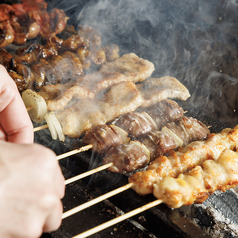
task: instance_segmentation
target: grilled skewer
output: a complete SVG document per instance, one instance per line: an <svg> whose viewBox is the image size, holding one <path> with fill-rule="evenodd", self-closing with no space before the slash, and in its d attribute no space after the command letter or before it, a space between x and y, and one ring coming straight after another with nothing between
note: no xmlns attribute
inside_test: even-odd
<svg viewBox="0 0 238 238"><path fill-rule="evenodd" d="M162 155L156 159L148 166L147 170L135 173L129 178L129 182L131 182L134 184L133 188L138 194L143 195L153 193L154 185L165 177L168 176L176 177L181 173L183 173L191 169L205 161L211 159L216 161L225 149L236 150L238 146L238 125L232 129L230 128L223 129L220 133L213 133L209 134L207 140L201 141L197 141L193 142L182 148L177 151L172 151L167 157Z"/></svg>
<svg viewBox="0 0 238 238"><path fill-rule="evenodd" d="M203 162L201 166L197 166L187 173L179 175L177 179L169 176L162 179L155 184L154 196L158 199L148 204L123 215L80 234L74 237L86 237L102 230L140 213L161 203L164 203L173 208L177 208L186 205L190 205L195 202L197 203L201 203L217 190L225 191L238 185L238 153L229 149L224 149L216 161L210 160ZM125 185L87 203L63 213L63 219L73 214L99 202L104 198L108 198L128 189L132 187L133 183Z"/></svg>
<svg viewBox="0 0 238 238"><path fill-rule="evenodd" d="M186 100L190 95L186 88L176 79L171 77L170 77L162 77L152 81L157 83L162 87L157 92L156 98L152 97L150 101L147 97L143 99L143 91L138 90L137 85L130 81L122 82L112 86L110 90L106 92L100 100L88 100L88 99L76 101L72 106L60 111L56 111L55 114L59 121L62 126L64 134L70 137L74 138L78 138L85 132L95 126L105 124L124 114L135 110L139 107L143 107L145 101L147 106L152 106L159 102L168 98L177 98L182 100ZM161 86L165 81L169 81L171 84L170 86L166 84L166 88ZM145 85L150 84L150 80L146 80Z"/></svg>
<svg viewBox="0 0 238 238"><path fill-rule="evenodd" d="M113 166L111 166L108 170L112 172L123 173L129 173L134 171L147 165L156 158L160 156L169 152L169 151L178 149L180 147L184 146L193 141L206 139L210 131L205 125L194 118L188 117L182 117L173 122L168 123L163 127L161 131L157 131L151 132L143 136L140 142L131 141L130 143L125 144L121 144L111 147L104 157L102 162L105 164L113 162Z"/></svg>
<svg viewBox="0 0 238 238"><path fill-rule="evenodd" d="M111 164L111 165L105 168L112 172L123 173L127 172L132 172L147 165L159 154L166 151L167 152L180 146L174 139L172 130L171 131L168 128L164 131L159 131L160 139L153 141L153 146L147 142L147 146L138 141L130 141L130 143L125 143L130 140L125 131L114 125L102 125L97 127L92 131L90 131L85 135L86 141L90 140L91 144L69 152L59 157L59 159L81 152L80 150L84 151L88 149L93 149L97 152L105 155L103 161L104 165ZM180 134L177 135L174 133L177 137L179 136L182 142L181 146L195 140L201 140L206 138L209 132L205 125L193 118L184 117L180 119L171 127L170 122L166 125ZM165 136L170 138L173 143L169 146L161 141L161 135L163 135L162 140ZM151 151L155 151L153 157ZM170 131L168 135L166 131ZM108 150L108 152L104 152Z"/></svg>

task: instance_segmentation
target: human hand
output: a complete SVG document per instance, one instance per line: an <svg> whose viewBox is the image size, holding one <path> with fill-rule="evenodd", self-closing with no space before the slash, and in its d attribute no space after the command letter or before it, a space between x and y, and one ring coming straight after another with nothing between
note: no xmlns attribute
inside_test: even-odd
<svg viewBox="0 0 238 238"><path fill-rule="evenodd" d="M37 144L23 144L23 145L7 142L0 142L0 214L0 237L9 238L35 238L40 237L43 232L47 232L55 230L60 226L62 217L62 204L60 200L64 195L64 190L65 188L63 175L59 166L54 152L47 148Z"/></svg>
<svg viewBox="0 0 238 238"><path fill-rule="evenodd" d="M4 67L0 64L0 140L18 143L32 143L34 135L33 134L33 126L30 119L24 104L14 81L9 75Z"/></svg>

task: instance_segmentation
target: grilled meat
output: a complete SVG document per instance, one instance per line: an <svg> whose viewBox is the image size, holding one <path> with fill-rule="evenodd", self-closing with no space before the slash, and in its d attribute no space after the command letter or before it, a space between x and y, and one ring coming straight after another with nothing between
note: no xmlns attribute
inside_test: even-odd
<svg viewBox="0 0 238 238"><path fill-rule="evenodd" d="M148 166L147 170L142 172L138 172L132 175L128 180L133 183L133 188L138 194L145 195L153 192L153 188L154 184L161 180L165 177L168 176L176 177L181 173L188 171L192 169L197 165L201 164L206 160L212 159L216 161L225 149L236 150L237 146L238 130L238 125L232 129L228 128L223 130L219 133L215 134L216 133L209 134L207 140L203 141L196 141L191 143L175 152L176 151L171 151L167 157L162 155L157 158Z"/></svg>
<svg viewBox="0 0 238 238"><path fill-rule="evenodd" d="M112 62L109 62L103 65L99 71L102 75L106 75L104 77L105 79L96 85L95 90L96 91L98 91L102 89L107 88L116 83L123 81L131 81L135 83L138 82L142 81L150 77L154 70L154 66L153 63L138 57L136 54L132 53L128 54L125 54L121 57Z"/></svg>
<svg viewBox="0 0 238 238"><path fill-rule="evenodd" d="M88 101L81 101L73 105L71 109L67 108L56 113L60 119L59 119L63 128L65 135L74 137L78 137L87 130L97 125L104 124L113 120L121 115L135 110L144 103L144 99L134 83L129 81L125 81L127 82L122 82L113 86L100 100L87 102ZM71 127L75 129L70 128L71 123L70 120L70 116L72 113L72 117L75 117L79 118L79 122ZM96 108L95 116L92 109L86 108L91 106L93 103L96 104L91 107ZM97 119L97 114L99 116L100 113L100 118L105 118L99 123ZM68 121L63 121L64 115L66 112L67 114ZM84 103L89 103L90 106L82 105ZM155 99L151 102L151 106L155 103ZM147 104L148 106L148 100L146 100ZM169 88L168 91L172 91ZM78 106L80 110L76 108ZM157 92L158 94L161 92ZM90 113L87 112L90 111Z"/></svg>
<svg viewBox="0 0 238 238"><path fill-rule="evenodd" d="M105 53L107 61L113 61L119 58L120 57L119 52L119 47L115 44L110 44L106 45L104 48L103 46L103 50Z"/></svg>
<svg viewBox="0 0 238 238"><path fill-rule="evenodd" d="M96 127L86 132L86 133L83 139L84 144L89 144L93 145L93 150L98 153L102 153L106 152L109 148L116 145L125 143L129 141L128 133L119 127L118 127L114 125L100 125Z"/></svg>
<svg viewBox="0 0 238 238"><path fill-rule="evenodd" d="M140 105L141 105L142 99L140 94L136 88L135 84L131 82L123 82L113 86L105 95L105 99L99 100L81 100L72 105L72 106L60 111L56 111L55 114L59 120L62 126L64 134L73 137L78 137L82 135L85 131L94 127L95 126L105 124L110 121L123 114L128 112L133 111Z"/></svg>
<svg viewBox="0 0 238 238"><path fill-rule="evenodd" d="M115 125L127 131L131 136L136 138L137 137L141 135L149 133L149 132L157 129L157 126L146 112L142 112L142 113L134 111L135 112L130 112L121 116L115 121Z"/></svg>
<svg viewBox="0 0 238 238"><path fill-rule="evenodd" d="M143 105L144 107L148 107L152 104L165 99L167 98L171 98L183 100L186 100L190 95L186 87L182 84L176 79L172 77L168 76L164 76L166 77L157 78L153 78L138 85L138 90L140 90L144 99Z"/></svg>
<svg viewBox="0 0 238 238"><path fill-rule="evenodd" d="M81 86L70 83L63 84L65 85L60 84L43 86L41 90L37 93L40 95L45 99L49 111L53 111L60 110L66 106L73 98L81 99L85 98L92 99L94 98L94 93L87 89Z"/></svg>
<svg viewBox="0 0 238 238"><path fill-rule="evenodd" d="M67 88L68 92L71 92L71 94L75 93L75 87L84 89L81 96L79 95L79 91L77 91L78 97L82 98L86 96L87 99L89 94L85 94L85 91L91 92L89 98L92 98L91 93L99 93L99 89L101 90L106 89L117 83L119 83L122 81L130 81L134 78L132 76L128 78L119 72L124 70L122 64L115 61L114 62L110 62L111 67L112 65L111 63L115 63L114 67L115 71L117 67L117 69L114 73L112 71L106 75L104 75L99 72L94 73L86 75L77 79L76 83L71 90ZM69 78L69 75L72 70L70 66L71 64L64 58L59 55L51 57L51 60L53 67L57 73L56 77L65 79ZM131 70L131 75L136 69L138 64L143 62L145 66L141 71L146 71L146 66L147 64L147 71L151 71L151 67L154 68L153 64L148 61L139 58L138 56L130 54L131 55L125 55L121 58L124 58L125 63L127 59ZM49 110L59 110L64 108L70 100L62 98L61 101L66 102L63 104L59 104L63 107L59 108L58 102L59 98L56 100L50 102L51 106ZM116 96L121 93L125 89L124 85L122 89L119 89L119 85L117 90L122 90L120 92L118 91L112 90L107 93L107 95L111 94L110 99L115 98L114 101L116 104ZM69 52L64 54L66 54L73 58L72 53L73 52ZM44 86L44 91L47 91L46 87L51 87L51 85ZM61 94L63 98L66 94ZM67 98L69 99L69 94L67 94ZM105 66L110 63L107 63L103 66ZM80 66L80 71L83 68ZM123 92L125 96L126 92L127 91ZM118 115L122 114L120 111ZM52 92L52 90L50 90L49 93ZM73 95L70 96L73 99ZM72 60L76 61L75 58ZM45 97L43 94L41 96ZM52 105L55 103L57 105ZM129 74L127 71L127 75ZM47 96L51 98L51 96ZM113 120L115 118L109 120ZM41 94L41 92L38 93Z"/></svg>
<svg viewBox="0 0 238 238"><path fill-rule="evenodd" d="M76 79L80 76L83 75L83 68L82 64L80 60L74 53L69 51L66 51L61 54L61 55L66 62L70 65L71 69L68 76L71 80L75 80Z"/></svg>
<svg viewBox="0 0 238 238"><path fill-rule="evenodd" d="M220 155L216 161L212 160L208 160L203 162L201 166L197 166L189 172L184 174L180 174L177 179L170 176L166 177L154 184L154 189L153 193L156 198L161 199L169 206L175 208L181 207L183 205L190 205L195 202L200 203L207 199L208 196L213 193L217 190L222 190L223 192L227 189L237 186L238 182L238 153L228 149L225 149Z"/></svg>
<svg viewBox="0 0 238 238"><path fill-rule="evenodd" d="M162 131L157 131L153 132L153 131L145 135L140 137L142 142L149 148L150 148L152 161L153 160L161 155L168 153L169 151L178 149L178 148L186 145L193 141L206 139L208 134L210 133L209 129L202 123L196 119L191 117L183 117L168 123L162 129Z"/></svg>
<svg viewBox="0 0 238 238"><path fill-rule="evenodd" d="M178 103L172 100L167 99L159 102L155 105L149 108L138 107L137 111L128 113L121 116L117 119L113 123L127 131L131 136L136 138L141 135L146 134L154 130L160 129L169 122L181 118L184 114L182 107L180 107Z"/></svg>
<svg viewBox="0 0 238 238"><path fill-rule="evenodd" d="M10 20L5 20L0 22L0 47L5 47L13 42L14 38L14 31L9 21Z"/></svg>
<svg viewBox="0 0 238 238"><path fill-rule="evenodd" d="M166 124L171 121L173 121L184 116L184 111L183 109L176 101L168 99L164 99L166 100L159 101L156 105L159 105L155 107L154 105L150 107L147 108L143 107L143 103L137 110L139 111L143 111L146 110L146 111L155 122L158 128L159 129L160 129Z"/></svg>
<svg viewBox="0 0 238 238"><path fill-rule="evenodd" d="M18 89L20 92L24 91L28 83L26 79L21 75L20 75L16 72L11 70L10 69L9 74L12 78L16 84L18 88Z"/></svg>
<svg viewBox="0 0 238 238"><path fill-rule="evenodd" d="M129 147L133 146L134 150L136 146L134 145L128 144L125 146L120 145L116 145L107 152L103 160L103 164L113 162L114 165L107 169L112 172L121 172L119 173L128 172L132 172L148 164L156 158L161 155L169 152L169 151L178 149L182 145L184 146L193 141L198 140L206 139L209 133L209 131L205 125L193 118L184 117L177 120L179 122L173 124L175 131L166 130L151 132L145 135L143 140L140 140L149 152L149 158L142 157L138 146L138 152L135 157L135 155L125 154L129 152ZM186 137L183 135L186 130ZM114 155L113 153L118 150L118 152ZM169 122L165 127L169 126ZM133 160L130 163L130 158ZM138 165L136 162L138 159ZM124 148L126 151L123 152ZM201 131L198 133L199 129ZM182 134L178 134L182 132ZM121 154L123 154L121 158Z"/></svg>
<svg viewBox="0 0 238 238"><path fill-rule="evenodd" d="M103 160L103 163L106 164L113 162L112 166L108 168L109 171L117 173L131 172L144 167L150 162L150 153L148 149L141 143L138 141L130 141L130 143L119 144L111 147L110 148L106 154Z"/></svg>
<svg viewBox="0 0 238 238"><path fill-rule="evenodd" d="M108 125L102 125L96 126L91 129L87 131L83 138L83 144L93 144L93 150L101 154L103 153L110 147L127 142L131 139L128 137L128 133L130 133L130 137L136 138L144 134L145 130L148 132L153 129L153 130L157 128L155 124L152 121L148 114L144 112L130 112L121 116L114 121ZM160 106L164 108L164 103L160 102L155 106L160 108ZM175 105L175 110L177 109L177 104L173 104ZM125 138L122 141L122 137ZM126 123L123 121L126 120ZM132 122L136 121L136 123ZM117 122L123 122L122 123Z"/></svg>

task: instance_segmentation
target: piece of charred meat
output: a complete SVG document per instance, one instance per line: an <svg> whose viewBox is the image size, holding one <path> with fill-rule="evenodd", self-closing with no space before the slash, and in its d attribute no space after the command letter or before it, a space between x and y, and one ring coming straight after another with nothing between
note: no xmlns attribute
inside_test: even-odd
<svg viewBox="0 0 238 238"><path fill-rule="evenodd" d="M45 82L47 82L51 84L56 84L57 82L58 81L59 81L55 75L55 70L52 66L48 61L44 59L40 59L40 63L43 67L45 71Z"/></svg>
<svg viewBox="0 0 238 238"><path fill-rule="evenodd" d="M119 144L127 143L129 141L128 134L127 132L118 127L114 125L100 125L96 127L86 132L86 133L83 139L83 143L87 145L91 144L92 146L93 144L93 150L98 153L102 153L106 152L109 148Z"/></svg>
<svg viewBox="0 0 238 238"><path fill-rule="evenodd" d="M0 48L5 47L13 42L14 38L14 31L11 25L9 20L5 20L0 22Z"/></svg>
<svg viewBox="0 0 238 238"><path fill-rule="evenodd" d="M184 111L182 107L175 101L170 99L166 99L161 101L156 104L158 106L154 106L154 105L145 109L143 106L143 104L139 109L138 107L138 111L142 111L146 110L146 111L155 122L158 128L159 129L160 129L166 124L171 121L173 121L182 117L183 117L184 113Z"/></svg>
<svg viewBox="0 0 238 238"><path fill-rule="evenodd" d="M72 52L68 51L66 51L61 54L62 57L67 63L70 66L71 70L69 72L68 78L72 79L70 80L74 80L76 79L80 76L82 76L84 72L83 71L83 67L81 62L77 56Z"/></svg>
<svg viewBox="0 0 238 238"><path fill-rule="evenodd" d="M24 91L26 88L28 83L26 79L21 75L14 71L11 70L8 72L9 74L16 84L19 91L20 92Z"/></svg>
<svg viewBox="0 0 238 238"><path fill-rule="evenodd" d="M78 32L79 36L83 37L85 39L89 42L89 45L94 47L96 48L100 48L101 46L101 33L99 32L95 29L91 27L87 27L79 26Z"/></svg>
<svg viewBox="0 0 238 238"><path fill-rule="evenodd" d="M121 144L111 147L107 153L106 154L103 160L104 164L107 164L111 162L114 164L112 166L108 168L108 171L112 172L119 173L131 172L144 167L149 163L150 159L150 153L148 149L141 143L137 141L132 141L129 143L125 144Z"/></svg>
<svg viewBox="0 0 238 238"><path fill-rule="evenodd" d="M33 11L29 13L31 21L36 22L37 22L40 27L40 35L41 35L43 39L49 39L54 36L62 32L66 26L66 25L68 18L63 10L55 8L50 11L51 12L41 11Z"/></svg>
<svg viewBox="0 0 238 238"><path fill-rule="evenodd" d="M107 61L113 61L120 57L119 53L119 49L118 45L114 44L110 44L106 45L106 46L102 48L105 53Z"/></svg>
<svg viewBox="0 0 238 238"><path fill-rule="evenodd" d="M11 70L16 70L17 64L17 62L11 54L6 50L2 48L0 50L0 64L2 64L8 71Z"/></svg>
<svg viewBox="0 0 238 238"><path fill-rule="evenodd" d="M170 99L166 99L157 103L157 104L151 107L146 109L142 107L138 108L138 111L128 113L119 117L114 123L125 130L129 133L131 137L137 137L155 130L161 129L164 126L169 122L177 120L179 118L183 117L184 111L182 107L176 102Z"/></svg>
<svg viewBox="0 0 238 238"><path fill-rule="evenodd" d="M77 48L76 53L76 54L79 58L83 66L83 70L84 69L86 70L90 68L91 64L92 53L89 51L87 47L82 47L84 46Z"/></svg>
<svg viewBox="0 0 238 238"><path fill-rule="evenodd" d="M63 41L62 46L62 50L64 50L68 51L68 50L72 51L76 51L78 49L76 48L83 47L88 47L88 44L86 40L82 37L81 37L77 34L73 35L70 35L67 39Z"/></svg>
<svg viewBox="0 0 238 238"><path fill-rule="evenodd" d="M35 62L35 63L31 65L31 70L34 76L34 88L37 92L38 91L41 89L45 82L45 70L43 66L40 62Z"/></svg>
<svg viewBox="0 0 238 238"><path fill-rule="evenodd" d="M137 137L150 132L157 129L157 127L155 123L151 117L145 112L139 112L133 111L135 112L130 112L121 116L115 121L115 125L123 129L128 132L131 136L137 138Z"/></svg>
<svg viewBox="0 0 238 238"><path fill-rule="evenodd" d="M176 79L176 78L168 76L163 76L165 77L158 78L154 78L148 79L144 81L140 84L138 84L138 90L140 90L144 98L143 107L149 107L154 104L152 102L156 102L169 98L182 100L186 100L189 96L190 98L190 94L187 88Z"/></svg>
<svg viewBox="0 0 238 238"><path fill-rule="evenodd" d="M51 64L55 71L55 74L58 80L59 80L58 83L65 83L69 81L69 76L71 71L71 67L68 61L61 56L59 55L55 55L53 56L52 56L49 62Z"/></svg>

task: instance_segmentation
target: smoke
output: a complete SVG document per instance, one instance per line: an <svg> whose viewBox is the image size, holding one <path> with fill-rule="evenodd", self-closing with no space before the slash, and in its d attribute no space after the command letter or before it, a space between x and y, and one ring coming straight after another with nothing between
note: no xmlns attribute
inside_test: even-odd
<svg viewBox="0 0 238 238"><path fill-rule="evenodd" d="M237 1L233 0L202 1L188 0L183 1L169 0L129 0L93 0L86 3L83 8L74 14L78 25L90 26L95 28L102 33L102 44L114 43L119 45L121 54L133 52L139 56L154 62L156 70L152 76L157 77L168 75L176 77L187 86L192 96L190 101L198 111L200 107L206 113L210 113L213 117L220 113L216 111L215 103L219 99L224 99L224 91L237 88L237 79L238 75L237 70L233 70L237 67L236 52L238 29L236 26L237 22ZM231 106L230 102L229 110L234 111L235 105ZM230 99L226 97L226 100L235 102L234 98ZM201 103L196 97L203 98Z"/></svg>

